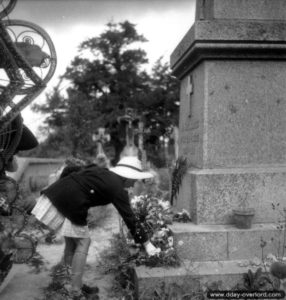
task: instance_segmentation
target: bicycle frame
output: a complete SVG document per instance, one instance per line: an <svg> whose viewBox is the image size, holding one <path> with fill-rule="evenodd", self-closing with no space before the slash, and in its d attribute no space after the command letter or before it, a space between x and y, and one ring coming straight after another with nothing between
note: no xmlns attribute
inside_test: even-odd
<svg viewBox="0 0 286 300"><path fill-rule="evenodd" d="M16 4L17 0L0 0L0 69L4 71L7 77L7 84L2 86L0 77L0 137L11 134L12 120L15 125L13 129L16 133L10 142L11 136L8 137L8 146L2 147L0 142L0 170L5 172L5 167L8 160L12 157L17 146L22 132L22 119L20 115L21 111L40 95L46 87L47 83L52 77L56 68L57 60L55 48L51 39L47 33L40 27L28 21L16 20L2 20L12 11ZM23 221L15 232L11 232L10 236L15 238L18 242L17 255L14 262L25 262L32 257L35 251L35 245L33 240L27 235L22 232L27 222L27 217L26 212L11 204L11 214L11 221L13 225L17 225L16 221L14 222L12 217L23 216ZM42 44L36 42L36 37L40 37ZM5 256L11 264L10 254ZM16 101L17 95L22 97L20 101ZM2 277L6 278L8 270ZM6 222L10 221L9 216L7 216ZM46 71L43 77L44 70ZM2 282L0 281L0 287Z"/></svg>
<svg viewBox="0 0 286 300"><path fill-rule="evenodd" d="M35 100L43 91L46 87L47 83L52 77L56 68L57 60L55 48L51 39L47 33L40 27L28 21L16 20L3 20L2 18L7 16L16 5L17 0L6 0L6 6L3 5L4 1L1 2L4 9L0 12L0 68L6 73L8 85L1 85L1 77L0 80L0 134L5 135L12 131L8 128L13 120L17 118L17 132L10 146L0 151L0 157L3 162L2 165L5 166L14 153L13 152L17 145L22 129L22 119L16 117L20 116L21 111ZM46 74L42 75L46 69ZM17 97L22 99L16 99Z"/></svg>

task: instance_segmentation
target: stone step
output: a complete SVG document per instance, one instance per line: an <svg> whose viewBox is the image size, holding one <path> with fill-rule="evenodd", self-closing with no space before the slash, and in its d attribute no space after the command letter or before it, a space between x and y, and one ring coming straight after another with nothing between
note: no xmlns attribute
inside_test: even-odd
<svg viewBox="0 0 286 300"><path fill-rule="evenodd" d="M263 249L263 254L266 255L270 253L276 255L278 254L279 244L283 244L283 232L277 228L277 224L271 223L255 224L254 223L250 229L239 229L232 225L199 225L192 223L176 223L176 222L169 226L174 235L174 246L180 259L185 259L193 261L213 261L217 260L221 261L243 259L253 259L255 256L261 258L262 252L261 243L261 239L267 243ZM280 248L280 254L282 253Z"/></svg>
<svg viewBox="0 0 286 300"><path fill-rule="evenodd" d="M136 288L137 299L143 300L151 299L155 290L161 291L163 285L169 293L173 289L186 293L193 291L198 292L206 289L207 286L212 286L217 283L220 289L229 290L233 289L239 282L242 282L242 274L247 273L249 269L255 272L260 266L252 264L249 260L210 261L198 262L191 262L187 260L183 260L180 267L174 268L149 268L144 266L136 267L134 270L134 277Z"/></svg>

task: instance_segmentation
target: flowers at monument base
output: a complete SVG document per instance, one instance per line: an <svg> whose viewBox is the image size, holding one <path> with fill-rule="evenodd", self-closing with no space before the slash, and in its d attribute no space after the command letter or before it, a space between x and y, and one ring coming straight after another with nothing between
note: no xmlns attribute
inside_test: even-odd
<svg viewBox="0 0 286 300"><path fill-rule="evenodd" d="M152 195L141 195L139 196L135 196L131 198L131 206L138 220L143 227L149 238L156 247L161 249L160 255L148 257L144 251L139 251L135 260L135 265L146 265L151 267L168 266L179 266L179 261L174 248L174 243L173 236L168 224L172 224L172 213L169 201L163 200ZM130 234L127 232L127 243L134 246L134 242Z"/></svg>
<svg viewBox="0 0 286 300"><path fill-rule="evenodd" d="M186 209L182 209L182 211L180 212L176 212L178 213L174 214L173 220L177 222L181 222L186 223L191 221L191 217L189 213Z"/></svg>

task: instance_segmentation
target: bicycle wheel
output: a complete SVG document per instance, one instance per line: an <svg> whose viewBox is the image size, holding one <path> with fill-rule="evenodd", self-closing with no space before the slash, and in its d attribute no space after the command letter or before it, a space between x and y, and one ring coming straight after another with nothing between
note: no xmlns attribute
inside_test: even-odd
<svg viewBox="0 0 286 300"><path fill-rule="evenodd" d="M8 216L0 216L0 220L2 224L5 229L5 231L12 233L14 235L16 235L20 233L26 225L28 220L28 218L27 214L24 210L19 208L15 206L11 206L11 214Z"/></svg>
<svg viewBox="0 0 286 300"><path fill-rule="evenodd" d="M19 197L19 186L17 182L13 178L6 176L8 177L0 177L0 194L5 200L9 206L15 205L15 203Z"/></svg>
<svg viewBox="0 0 286 300"><path fill-rule="evenodd" d="M0 19L1 19L7 16L14 8L16 4L17 0L0 0Z"/></svg>
<svg viewBox="0 0 286 300"><path fill-rule="evenodd" d="M13 260L14 263L18 263L19 264L28 262L34 255L36 251L36 244L32 238L29 235L22 233L21 234L14 236L15 247L16 249L14 253Z"/></svg>

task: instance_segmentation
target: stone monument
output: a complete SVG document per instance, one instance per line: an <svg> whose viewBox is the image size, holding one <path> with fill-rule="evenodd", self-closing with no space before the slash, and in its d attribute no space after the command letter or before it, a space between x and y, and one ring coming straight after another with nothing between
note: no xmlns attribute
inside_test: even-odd
<svg viewBox="0 0 286 300"><path fill-rule="evenodd" d="M282 0L207 0L197 2L195 23L172 54L171 65L173 72L181 81L181 98L179 155L188 157L191 167L185 178L176 204L178 208L185 208L190 212L197 231L206 230L205 235L209 230L198 225L212 225L212 238L205 244L204 239L197 243L196 249L183 250L186 257L199 260L225 260L249 258L259 255L259 240L262 235L267 241L274 235L274 224L277 220L277 214L272 208L272 204L285 204L286 194L286 59L286 2ZM243 198L248 198L249 205L256 210L251 231L232 231L232 228L218 226L232 224L232 212ZM268 242L266 251L273 252L273 244Z"/></svg>
<svg viewBox="0 0 286 300"><path fill-rule="evenodd" d="M196 224L231 224L231 210L237 206L239 197L244 194L250 198L251 205L256 210L254 223L270 223L277 220L271 209L271 203L285 202L286 194L285 178L286 174L286 61L286 2L282 0L208 0L197 2L196 22L171 55L171 65L174 73L181 81L180 141L179 146L180 155L188 157L192 166L184 183L177 205L189 209Z"/></svg>
<svg viewBox="0 0 286 300"><path fill-rule="evenodd" d="M197 0L195 22L171 55L171 66L173 74L181 80L180 100L179 149L179 156L187 157L190 163L190 167L183 180L175 205L178 210L186 209L190 212L193 222L188 224L174 224L171 228L175 236L176 249L181 260L192 261L193 276L200 276L206 281L221 279L225 288L231 287L251 266L248 262L255 260L257 269L261 255L260 239L267 242L263 252L276 254L279 246L279 233L276 228L277 214L272 205L286 206L286 0ZM233 209L237 208L241 199L246 199L251 207L256 210L251 229L237 229L233 224ZM187 274L182 270L158 272L166 278ZM138 270L139 278L148 278L143 270ZM155 282L153 277L149 284Z"/></svg>

